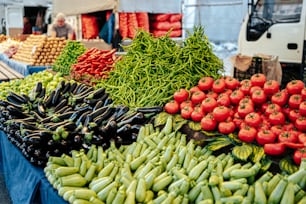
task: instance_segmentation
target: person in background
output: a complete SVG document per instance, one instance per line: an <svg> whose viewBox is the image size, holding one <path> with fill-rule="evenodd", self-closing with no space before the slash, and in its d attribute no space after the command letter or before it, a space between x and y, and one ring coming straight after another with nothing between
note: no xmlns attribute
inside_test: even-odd
<svg viewBox="0 0 306 204"><path fill-rule="evenodd" d="M66 18L64 14L62 13L58 13L55 19L55 21L51 28L51 37L64 37L65 39L72 40L73 38L73 34L74 32L72 26L65 22L65 18Z"/></svg>
<svg viewBox="0 0 306 204"><path fill-rule="evenodd" d="M30 22L28 17L24 16L23 19L23 25L24 23L23 27L23 31L22 34L32 34L32 26Z"/></svg>

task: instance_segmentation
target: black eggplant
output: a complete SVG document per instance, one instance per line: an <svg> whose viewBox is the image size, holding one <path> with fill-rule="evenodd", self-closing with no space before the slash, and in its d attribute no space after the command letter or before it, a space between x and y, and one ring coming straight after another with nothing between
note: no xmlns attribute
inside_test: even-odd
<svg viewBox="0 0 306 204"><path fill-rule="evenodd" d="M70 91L71 83L70 82L66 82L64 85L62 90L62 94L64 94Z"/></svg>
<svg viewBox="0 0 306 204"><path fill-rule="evenodd" d="M59 111L59 110L68 104L68 100L66 99L62 99L64 100L59 101L59 103L55 106L54 111L55 112Z"/></svg>
<svg viewBox="0 0 306 204"><path fill-rule="evenodd" d="M52 100L54 96L56 91L54 89L50 94L49 96L45 96L44 100L43 100L45 107L51 107L52 105Z"/></svg>
<svg viewBox="0 0 306 204"><path fill-rule="evenodd" d="M116 130L116 135L123 137L126 137L131 134L131 124L128 123L121 126L121 127Z"/></svg>
<svg viewBox="0 0 306 204"><path fill-rule="evenodd" d="M109 97L105 99L103 106L105 106L109 105L113 103L113 100Z"/></svg>
<svg viewBox="0 0 306 204"><path fill-rule="evenodd" d="M9 112L11 115L18 116L20 118L26 118L30 116L25 113L20 109L10 105L9 104L6 108Z"/></svg>
<svg viewBox="0 0 306 204"><path fill-rule="evenodd" d="M27 99L20 95L15 93L16 92L11 91L8 93L7 100L11 102L14 101L19 103L20 104L24 104L28 102Z"/></svg>
<svg viewBox="0 0 306 204"><path fill-rule="evenodd" d="M78 82L75 82L71 84L69 89L69 93L74 93L75 89L76 89L78 84L76 83Z"/></svg>
<svg viewBox="0 0 306 204"><path fill-rule="evenodd" d="M115 115L114 113L114 118L117 122L118 120L118 119L125 115L129 110L129 107L124 105L118 105L116 108Z"/></svg>
<svg viewBox="0 0 306 204"><path fill-rule="evenodd" d="M89 95L85 98L87 99L97 99L102 97L105 93L105 88L100 88L94 91Z"/></svg>
<svg viewBox="0 0 306 204"><path fill-rule="evenodd" d="M143 113L141 112L137 112L136 114L124 120L124 119L119 122L118 121L118 125L117 123L118 127L120 127L124 125L129 123L130 124L136 124L144 122L145 117Z"/></svg>
<svg viewBox="0 0 306 204"><path fill-rule="evenodd" d="M80 126L79 125L84 123L88 114L90 114L91 111L87 111L83 113L82 112L82 116L81 114L80 116L76 122L76 126Z"/></svg>
<svg viewBox="0 0 306 204"><path fill-rule="evenodd" d="M113 138L116 134L117 129L117 125L116 121L112 120L109 120L106 125L99 127L99 129L98 129L100 134L105 138Z"/></svg>
<svg viewBox="0 0 306 204"><path fill-rule="evenodd" d="M59 99L61 94L61 90L62 89L58 88L54 90L56 91L55 92L51 100L51 103L53 106L58 104Z"/></svg>
<svg viewBox="0 0 306 204"><path fill-rule="evenodd" d="M149 113L159 113L163 111L163 107L161 106L155 106L153 107L146 107L136 108L136 112Z"/></svg>
<svg viewBox="0 0 306 204"><path fill-rule="evenodd" d="M103 101L99 100L95 105L93 108L93 112L94 111L102 107L104 103Z"/></svg>
<svg viewBox="0 0 306 204"><path fill-rule="evenodd" d="M40 93L39 94L38 96L37 94L37 98L44 98L46 93L46 89L43 87Z"/></svg>

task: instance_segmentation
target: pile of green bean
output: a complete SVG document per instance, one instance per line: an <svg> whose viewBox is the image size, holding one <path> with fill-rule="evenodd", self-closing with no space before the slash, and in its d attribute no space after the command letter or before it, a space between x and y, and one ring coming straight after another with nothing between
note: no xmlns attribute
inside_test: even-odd
<svg viewBox="0 0 306 204"><path fill-rule="evenodd" d="M105 87L107 91L111 96L115 103L127 105L132 108L135 107L161 106L171 99L175 91L181 88L186 88L188 89L197 84L198 80L204 76L211 76L217 79L221 75L223 70L222 61L213 53L211 45L206 36L202 27L197 27L189 37L180 45L168 36L158 38L154 38L150 33L143 31L138 31L136 37L130 45L124 47L127 53L123 56L122 60L117 62L114 69L106 80L101 80L96 83L96 88Z"/></svg>
<svg viewBox="0 0 306 204"><path fill-rule="evenodd" d="M80 42L78 41L68 41L66 46L63 49L61 53L56 59L51 69L57 72L61 72L64 75L69 75L70 73L71 65L77 63L77 58L85 52L86 50L85 46Z"/></svg>

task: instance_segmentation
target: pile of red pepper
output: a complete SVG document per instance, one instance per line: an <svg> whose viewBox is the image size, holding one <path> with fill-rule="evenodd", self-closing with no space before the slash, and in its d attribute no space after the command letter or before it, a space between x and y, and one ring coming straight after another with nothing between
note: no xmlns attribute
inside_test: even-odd
<svg viewBox="0 0 306 204"><path fill-rule="evenodd" d="M92 84L93 80L105 79L110 71L113 70L115 62L120 58L115 55L116 49L108 50L101 50L97 48L89 48L85 53L78 57L77 62L77 63L72 65L71 70L71 77L76 80L79 81L84 82L82 83Z"/></svg>
<svg viewBox="0 0 306 204"><path fill-rule="evenodd" d="M301 80L293 80L287 83L285 89L280 89L280 84L274 80L267 80L265 75L259 73L252 76L251 78L240 81L232 77L223 77L215 80L210 77L204 77L198 81L198 85L193 87L189 90L181 89L175 92L173 96L173 100L167 103L164 107L166 112L174 114L179 113L183 118L201 123L201 126L204 131L217 131L224 134L236 133L238 138L243 142L254 143L264 146L265 154L276 156L287 154L287 150L293 150L295 154L293 158L296 164L300 163L302 157L306 157L306 88L304 84Z"/></svg>

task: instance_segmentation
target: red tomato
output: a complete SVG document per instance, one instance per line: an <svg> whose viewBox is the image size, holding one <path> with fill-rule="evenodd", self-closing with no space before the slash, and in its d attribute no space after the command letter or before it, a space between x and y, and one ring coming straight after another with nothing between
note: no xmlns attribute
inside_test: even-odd
<svg viewBox="0 0 306 204"><path fill-rule="evenodd" d="M217 98L217 104L223 106L230 106L231 103L229 95L225 94L226 93L221 93Z"/></svg>
<svg viewBox="0 0 306 204"><path fill-rule="evenodd" d="M251 83L251 81L249 80L244 80L240 82L241 86L240 85L239 90L241 90L245 95L249 95L250 94L250 90L252 86Z"/></svg>
<svg viewBox="0 0 306 204"><path fill-rule="evenodd" d="M281 111L281 107L277 104L272 104L274 103L270 104L269 104L266 109L265 112L266 115L268 116L273 113L276 112L280 112Z"/></svg>
<svg viewBox="0 0 306 204"><path fill-rule="evenodd" d="M253 92L251 96L252 101L256 104L264 104L262 103L266 102L267 98L266 95L263 90L257 90Z"/></svg>
<svg viewBox="0 0 306 204"><path fill-rule="evenodd" d="M299 133L298 137L298 141L303 144L306 144L306 133Z"/></svg>
<svg viewBox="0 0 306 204"><path fill-rule="evenodd" d="M290 108L298 109L300 104L301 104L303 100L301 95L299 94L294 94L290 96L288 102Z"/></svg>
<svg viewBox="0 0 306 204"><path fill-rule="evenodd" d="M248 125L252 127L258 127L261 122L261 118L260 114L255 112L250 112L252 113L247 114L244 119L244 120L246 123Z"/></svg>
<svg viewBox="0 0 306 204"><path fill-rule="evenodd" d="M299 118L295 121L295 127L300 131L305 132L306 130L306 117L303 116Z"/></svg>
<svg viewBox="0 0 306 204"><path fill-rule="evenodd" d="M235 78L229 76L228 75L225 79L226 88L229 89L233 90L237 88L240 84L240 82Z"/></svg>
<svg viewBox="0 0 306 204"><path fill-rule="evenodd" d="M225 80L222 78L215 80L213 84L212 85L212 90L217 93L220 93L224 91L225 89L226 83L225 85Z"/></svg>
<svg viewBox="0 0 306 204"><path fill-rule="evenodd" d="M199 104L205 99L206 95L203 91L198 91L194 92L191 96L191 100L194 105L197 104Z"/></svg>
<svg viewBox="0 0 306 204"><path fill-rule="evenodd" d="M252 86L258 86L263 87L266 81L266 76L264 74L260 73L255 73L257 74L252 75L250 79Z"/></svg>
<svg viewBox="0 0 306 204"><path fill-rule="evenodd" d="M211 112L212 112L215 107L217 107L218 104L217 103L216 99L212 98L206 98L202 101L201 105L202 111L206 113Z"/></svg>
<svg viewBox="0 0 306 204"><path fill-rule="evenodd" d="M212 113L213 115L213 116L217 122L225 121L229 116L230 113L229 108L228 108L224 106L218 106L214 108Z"/></svg>
<svg viewBox="0 0 306 204"><path fill-rule="evenodd" d="M282 133L278 135L278 141L281 142L293 142L293 143L297 142L298 139L296 134L295 134L290 131L282 131L284 132L280 132Z"/></svg>
<svg viewBox="0 0 306 204"><path fill-rule="evenodd" d="M248 104L241 104L240 106L239 104L237 111L239 116L244 119L246 115L252 112L254 112L254 107L252 105Z"/></svg>
<svg viewBox="0 0 306 204"><path fill-rule="evenodd" d="M192 101L190 100L186 100L181 103L180 104L180 109L182 109L186 106L193 106Z"/></svg>
<svg viewBox="0 0 306 204"><path fill-rule="evenodd" d="M214 79L211 77L203 77L199 80L198 84L198 88L199 86L200 90L205 91L209 91L211 89L214 82Z"/></svg>
<svg viewBox="0 0 306 204"><path fill-rule="evenodd" d="M293 94L300 94L302 90L304 87L304 82L300 80L293 80L289 82L286 85L286 89L288 92L288 93L292 95Z"/></svg>
<svg viewBox="0 0 306 204"><path fill-rule="evenodd" d="M263 87L263 89L266 95L272 95L278 92L280 88L280 84L275 80L270 80L266 81Z"/></svg>
<svg viewBox="0 0 306 204"><path fill-rule="evenodd" d="M202 130L208 131L212 131L216 129L217 125L217 121L216 121L211 113L208 113L208 114L204 116L201 120L201 124Z"/></svg>
<svg viewBox="0 0 306 204"><path fill-rule="evenodd" d="M225 89L223 93L229 96L233 91L234 90L229 89Z"/></svg>
<svg viewBox="0 0 306 204"><path fill-rule="evenodd" d="M285 144L281 143L266 143L268 144L264 144L264 152L268 155L278 156L283 154L285 152L286 148Z"/></svg>
<svg viewBox="0 0 306 204"><path fill-rule="evenodd" d="M286 122L283 126L283 130L293 130L294 128L294 124L290 122Z"/></svg>
<svg viewBox="0 0 306 204"><path fill-rule="evenodd" d="M304 87L301 91L301 95L303 100L306 100L306 87Z"/></svg>
<svg viewBox="0 0 306 204"><path fill-rule="evenodd" d="M201 120L204 116L204 114L201 108L202 107L196 106L191 114L191 119L196 122L202 121Z"/></svg>
<svg viewBox="0 0 306 204"><path fill-rule="evenodd" d="M299 107L299 111L300 115L305 116L306 116L306 101L302 101L304 102L300 103Z"/></svg>
<svg viewBox="0 0 306 204"><path fill-rule="evenodd" d="M223 134L229 134L233 132L234 132L234 131L236 127L233 121L223 121L219 123L218 126L218 131Z"/></svg>
<svg viewBox="0 0 306 204"><path fill-rule="evenodd" d="M250 93L248 94L252 95L253 92L257 90L263 90L262 87L258 86L252 86L250 89Z"/></svg>
<svg viewBox="0 0 306 204"><path fill-rule="evenodd" d="M193 86L195 87L190 88L189 93L190 91L190 95L191 95L195 92L197 91L201 91L201 89L197 86Z"/></svg>
<svg viewBox="0 0 306 204"><path fill-rule="evenodd" d="M164 107L164 109L167 113L172 114L174 114L178 112L179 110L179 103L177 101L173 100L171 101L166 103Z"/></svg>
<svg viewBox="0 0 306 204"><path fill-rule="evenodd" d="M294 162L298 165L300 165L300 164L302 160L302 158L306 158L306 148L301 148L303 149L299 149L295 150L293 157Z"/></svg>
<svg viewBox="0 0 306 204"><path fill-rule="evenodd" d="M213 91L209 91L206 95L207 99L208 97L211 98L217 99L218 95L217 93Z"/></svg>
<svg viewBox="0 0 306 204"><path fill-rule="evenodd" d="M293 109L289 111L288 117L291 122L295 122L297 118L298 120L299 116L300 118L301 116L298 109Z"/></svg>
<svg viewBox="0 0 306 204"><path fill-rule="evenodd" d="M287 92L285 91L280 91L272 95L271 100L272 103L277 104L280 106L284 106L287 102L288 98L289 97Z"/></svg>
<svg viewBox="0 0 306 204"><path fill-rule="evenodd" d="M192 106L186 106L182 109L181 110L181 114L182 118L186 119L190 119L191 117L191 115L193 111L194 110Z"/></svg>
<svg viewBox="0 0 306 204"><path fill-rule="evenodd" d="M252 105L253 107L254 105L254 103L249 96L247 96L245 97L239 101L239 105L248 104Z"/></svg>
<svg viewBox="0 0 306 204"><path fill-rule="evenodd" d="M242 118L239 116L238 112L235 112L233 118L233 122L234 122L236 127L240 127L242 123L243 122L244 122Z"/></svg>
<svg viewBox="0 0 306 204"><path fill-rule="evenodd" d="M239 130L238 135L238 137L241 141L250 143L254 141L256 137L257 133L257 130L253 127L247 125L243 127Z"/></svg>
<svg viewBox="0 0 306 204"><path fill-rule="evenodd" d="M264 130L259 130L256 136L256 140L258 144L263 145L269 143L274 143L274 140L275 142L277 136L270 130L268 129Z"/></svg>
<svg viewBox="0 0 306 204"><path fill-rule="evenodd" d="M261 130L270 130L271 126L271 124L266 120L262 120L262 121L259 126L258 129Z"/></svg>
<svg viewBox="0 0 306 204"><path fill-rule="evenodd" d="M231 93L229 97L232 104L236 104L235 105L239 103L241 99L245 98L244 97L244 94L241 90L237 89L235 90Z"/></svg>
<svg viewBox="0 0 306 204"><path fill-rule="evenodd" d="M286 105L282 108L282 112L287 116L285 117L289 117L289 114L291 110L292 109L288 107L290 106Z"/></svg>
<svg viewBox="0 0 306 204"><path fill-rule="evenodd" d="M244 79L240 81L240 86L247 84L251 85L251 83L250 79Z"/></svg>
<svg viewBox="0 0 306 204"><path fill-rule="evenodd" d="M268 102L266 102L262 104L260 109L261 113L265 114L263 113L265 113L267 108L270 103Z"/></svg>
<svg viewBox="0 0 306 204"><path fill-rule="evenodd" d="M174 93L174 100L175 100L179 103L180 103L188 99L189 97L189 92L185 89L182 88L180 89Z"/></svg>
<svg viewBox="0 0 306 204"><path fill-rule="evenodd" d="M276 135L280 135L284 130L283 131L283 126L281 125L274 125L269 129Z"/></svg>
<svg viewBox="0 0 306 204"><path fill-rule="evenodd" d="M280 124L281 125L285 124L285 117L284 113L280 112L274 112L270 114L269 117L269 121L271 124L272 125L276 125Z"/></svg>

